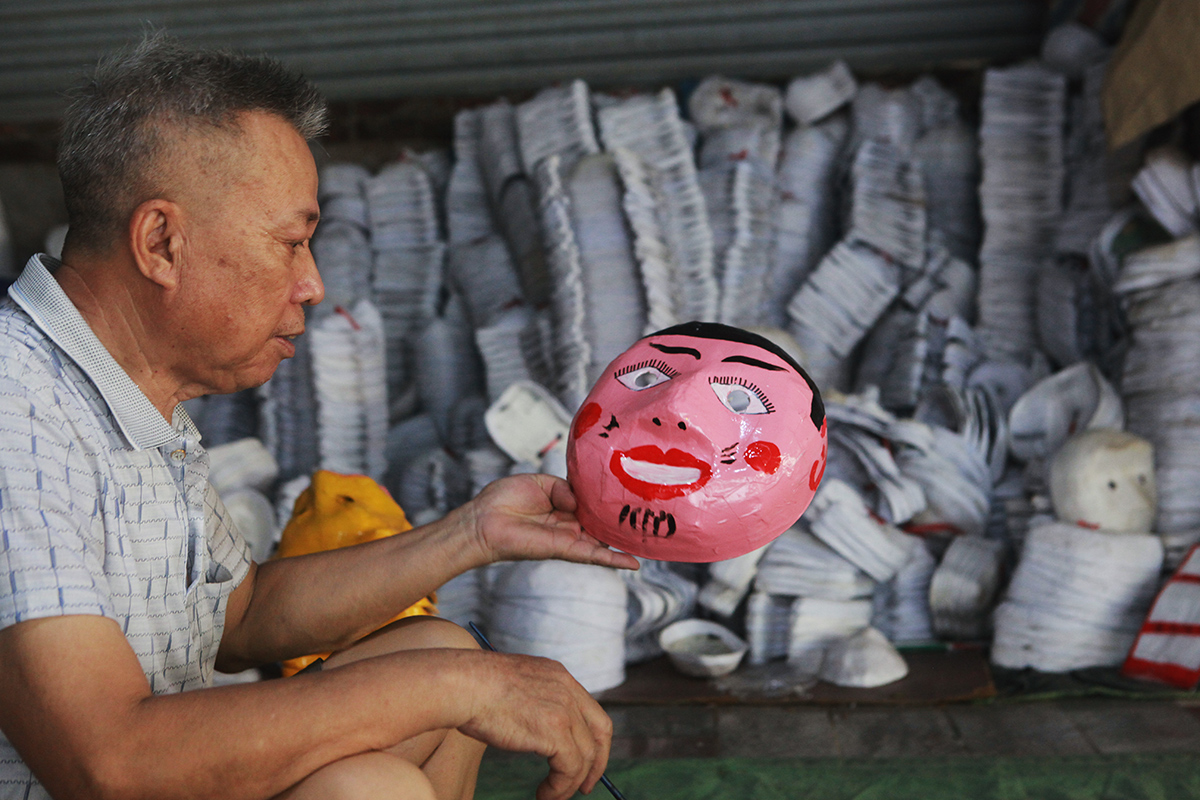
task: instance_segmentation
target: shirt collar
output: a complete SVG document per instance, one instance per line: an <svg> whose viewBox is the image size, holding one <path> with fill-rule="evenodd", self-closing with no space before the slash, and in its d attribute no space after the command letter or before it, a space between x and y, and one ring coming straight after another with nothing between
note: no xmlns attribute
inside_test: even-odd
<svg viewBox="0 0 1200 800"><path fill-rule="evenodd" d="M168 423L145 395L107 350L53 277L50 271L61 266L61 261L44 254L37 254L30 258L21 274L8 290L10 296L45 334L74 361L98 389L125 437L136 450L155 448L177 442L181 434L200 440L199 431L181 404L177 404L173 413L173 423Z"/></svg>

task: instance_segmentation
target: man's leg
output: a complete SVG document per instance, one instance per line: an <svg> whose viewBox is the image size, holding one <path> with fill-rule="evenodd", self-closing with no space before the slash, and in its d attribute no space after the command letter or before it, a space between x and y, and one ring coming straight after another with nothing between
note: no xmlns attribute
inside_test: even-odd
<svg viewBox="0 0 1200 800"><path fill-rule="evenodd" d="M439 730L428 732L401 743L385 752L367 753L330 764L279 796L277 800L332 800L336 798L435 798L439 800L469 800L473 797L478 769L486 745L453 730ZM322 669L333 669L362 659L402 650L440 648L478 649L478 645L469 633L457 625L437 618L420 616L402 619L380 630L326 660ZM377 789L395 782L398 787L390 793ZM363 783L354 783L360 776Z"/></svg>
<svg viewBox="0 0 1200 800"><path fill-rule="evenodd" d="M372 752L356 755L327 765L278 796L274 800L442 800L420 768L407 760L385 752Z"/></svg>

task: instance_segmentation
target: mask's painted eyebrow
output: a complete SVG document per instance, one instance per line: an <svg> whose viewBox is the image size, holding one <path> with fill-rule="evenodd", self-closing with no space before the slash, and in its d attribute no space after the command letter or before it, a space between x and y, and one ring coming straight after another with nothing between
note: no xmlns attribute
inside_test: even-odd
<svg viewBox="0 0 1200 800"><path fill-rule="evenodd" d="M787 371L784 367L768 363L748 356L740 355L734 355L722 359L722 363L740 363L772 371Z"/></svg>
<svg viewBox="0 0 1200 800"><path fill-rule="evenodd" d="M685 347L673 347L652 342L651 341L650 346L666 354L672 354L689 355L698 360L702 358L699 351L693 348Z"/></svg>

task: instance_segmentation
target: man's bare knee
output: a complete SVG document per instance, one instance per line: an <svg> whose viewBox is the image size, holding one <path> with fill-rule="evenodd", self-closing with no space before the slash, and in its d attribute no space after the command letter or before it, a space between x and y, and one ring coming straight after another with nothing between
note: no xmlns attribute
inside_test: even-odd
<svg viewBox="0 0 1200 800"><path fill-rule="evenodd" d="M427 616L416 616L400 620L382 629L372 636L391 636L400 646L396 649L421 649L442 648L479 649L479 645L472 634L457 624L442 618Z"/></svg>
<svg viewBox="0 0 1200 800"><path fill-rule="evenodd" d="M468 631L451 621L429 616L415 616L405 618L393 623L366 637L350 647L331 656L326 663L330 667L337 667L366 658L407 650L442 648L469 649L480 649L474 638Z"/></svg>
<svg viewBox="0 0 1200 800"><path fill-rule="evenodd" d="M419 767L402 758L382 752L369 752L346 758L323 767L280 796L275 800L438 800L432 784Z"/></svg>

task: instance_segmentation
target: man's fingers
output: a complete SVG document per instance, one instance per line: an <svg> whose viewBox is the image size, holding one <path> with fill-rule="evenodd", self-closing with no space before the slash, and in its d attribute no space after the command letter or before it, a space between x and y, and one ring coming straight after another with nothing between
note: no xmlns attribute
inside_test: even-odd
<svg viewBox="0 0 1200 800"><path fill-rule="evenodd" d="M564 480L556 478L551 487L550 497L552 505L557 509L567 512L573 513L577 510L578 504L577 500L571 489L569 484Z"/></svg>
<svg viewBox="0 0 1200 800"><path fill-rule="evenodd" d="M569 560L618 568L634 570L639 569L640 565L636 558L626 553L611 549L584 532L564 557Z"/></svg>
<svg viewBox="0 0 1200 800"><path fill-rule="evenodd" d="M550 771L547 777L539 787L537 794L538 800L567 800L579 789L588 775L589 762L577 748L570 748L575 751L569 755L561 751L548 759Z"/></svg>
<svg viewBox="0 0 1200 800"><path fill-rule="evenodd" d="M598 781L604 770L609 749L607 739L611 734L611 722L599 706L579 708L561 740L563 746L548 758L550 773L540 787L537 794L538 800L565 800L578 791L589 793Z"/></svg>
<svg viewBox="0 0 1200 800"><path fill-rule="evenodd" d="M602 719L597 722L597 728L594 732L595 751L593 757L591 769L581 787L584 793L590 793L605 771L610 753L612 729L611 719L604 713Z"/></svg>

